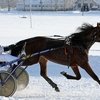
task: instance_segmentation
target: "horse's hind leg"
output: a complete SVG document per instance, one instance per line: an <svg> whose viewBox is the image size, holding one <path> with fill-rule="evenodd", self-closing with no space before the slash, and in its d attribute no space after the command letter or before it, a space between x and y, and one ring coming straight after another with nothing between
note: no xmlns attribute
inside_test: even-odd
<svg viewBox="0 0 100 100"><path fill-rule="evenodd" d="M42 56L41 56L39 60L40 68L40 73L43 78L54 88L55 88L55 89L58 93L60 91L58 87L57 88L57 84L54 83L47 75L47 59Z"/></svg>
<svg viewBox="0 0 100 100"><path fill-rule="evenodd" d="M84 70L96 81L100 84L100 81L96 74L95 74L88 63L83 63L85 64L81 65Z"/></svg>
<svg viewBox="0 0 100 100"><path fill-rule="evenodd" d="M78 67L76 64L72 65L71 67L74 72L76 76L69 75L65 72L64 71L60 73L68 79L72 79L79 80L81 77Z"/></svg>

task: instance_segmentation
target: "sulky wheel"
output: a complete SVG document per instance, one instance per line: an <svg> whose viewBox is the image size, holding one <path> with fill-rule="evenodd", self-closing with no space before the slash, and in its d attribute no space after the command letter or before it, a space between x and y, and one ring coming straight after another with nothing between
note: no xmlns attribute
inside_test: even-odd
<svg viewBox="0 0 100 100"><path fill-rule="evenodd" d="M0 71L0 96L7 96L5 97L12 96L14 94L17 88L16 79L11 75L9 74L11 73L9 73L5 71ZM7 79L7 78L9 75L11 76ZM6 81L5 82L6 79L8 80Z"/></svg>
<svg viewBox="0 0 100 100"><path fill-rule="evenodd" d="M13 75L16 79L17 83L17 90L24 90L22 89L26 88L27 84L28 86L29 80L29 76L26 70L23 69L25 68L19 67L18 67L14 73Z"/></svg>

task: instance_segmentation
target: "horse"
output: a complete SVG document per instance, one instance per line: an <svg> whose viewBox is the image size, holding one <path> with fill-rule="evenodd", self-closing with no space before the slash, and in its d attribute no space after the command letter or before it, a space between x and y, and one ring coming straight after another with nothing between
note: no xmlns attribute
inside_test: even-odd
<svg viewBox="0 0 100 100"><path fill-rule="evenodd" d="M55 83L48 77L47 72L47 64L48 60L52 61L52 62L68 66L72 69L75 74L75 76L67 74L65 71L61 72L61 75L65 76L68 79L78 80L81 79L81 75L79 70L79 66L80 67L86 71L94 80L100 84L100 81L98 77L94 72L91 67L89 63L88 54L91 47L95 42L100 42L100 24L98 23L97 22L97 26L94 27L94 26L90 24L85 23L80 27L79 27L77 32L74 33L69 36L65 36L63 39L62 37L58 39L58 38L56 39L48 37L40 36L35 37L27 39L20 41L15 44L5 47L5 51L10 49L11 51L11 55L16 56L18 56L23 51L23 47L24 47L24 51L26 55L31 55L36 53L36 55L30 57L24 61L23 66L27 66L32 65L38 63L40 64L40 74L55 90L55 91L59 92L60 91L56 83Z"/></svg>

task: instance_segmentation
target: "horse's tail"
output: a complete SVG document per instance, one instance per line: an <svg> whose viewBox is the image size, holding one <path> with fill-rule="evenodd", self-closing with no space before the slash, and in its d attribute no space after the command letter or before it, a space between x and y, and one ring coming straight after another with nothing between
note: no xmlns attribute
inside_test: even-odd
<svg viewBox="0 0 100 100"><path fill-rule="evenodd" d="M8 46L5 46L4 48L4 52L7 51L12 50L15 46L16 45L12 44Z"/></svg>

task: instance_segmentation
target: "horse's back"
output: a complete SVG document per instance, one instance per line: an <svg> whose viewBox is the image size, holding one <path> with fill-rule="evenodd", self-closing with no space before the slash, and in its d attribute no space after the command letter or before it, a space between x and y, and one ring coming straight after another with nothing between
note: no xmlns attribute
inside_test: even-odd
<svg viewBox="0 0 100 100"><path fill-rule="evenodd" d="M38 36L36 37L35 37L27 39L20 41L15 45L18 45L25 44L25 43L29 45L33 45L35 48L37 45L38 48L42 48L42 47L46 49L57 48L58 47L62 47L64 44L64 40L57 39L48 37Z"/></svg>

